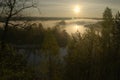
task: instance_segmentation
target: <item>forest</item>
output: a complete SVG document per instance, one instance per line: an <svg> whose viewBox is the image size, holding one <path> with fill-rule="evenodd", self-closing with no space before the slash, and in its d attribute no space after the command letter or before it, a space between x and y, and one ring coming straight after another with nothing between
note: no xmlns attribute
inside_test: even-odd
<svg viewBox="0 0 120 80"><path fill-rule="evenodd" d="M61 29L61 27L57 26L50 28L45 29L41 22L39 25L35 24L30 25L32 24L19 25L9 24L13 15L18 14L19 10L13 14L12 10L14 9L14 4L16 3L11 3L6 5L11 9L10 15L8 12L6 18L4 21L4 26L0 27L0 76L0 80L120 80L120 14L118 11L115 16L114 14L113 16L112 11L111 9L107 7L103 13L103 17L101 22L100 23L101 27L101 31L99 32L94 28L98 26L92 26L88 27L88 28L84 34L77 32L71 35L66 32L66 31ZM17 52L16 48L12 45L37 45L39 46L39 50L38 55L42 56L41 59L40 63L36 65L28 65L28 56L24 53L17 53ZM59 52L60 48L64 48L67 50L67 54L65 56L61 57ZM27 8L32 6L27 6L29 7L24 7L21 9Z"/></svg>

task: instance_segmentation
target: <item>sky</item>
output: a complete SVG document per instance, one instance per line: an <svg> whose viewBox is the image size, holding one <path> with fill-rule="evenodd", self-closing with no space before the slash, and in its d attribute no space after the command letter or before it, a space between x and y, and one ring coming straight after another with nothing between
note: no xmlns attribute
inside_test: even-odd
<svg viewBox="0 0 120 80"><path fill-rule="evenodd" d="M36 2L39 9L41 13L41 14L38 13L39 11L35 9L33 11L32 9L30 13L32 13L31 15L35 16L50 17L102 17L102 13L103 13L106 7L108 7L112 9L113 15L118 11L120 11L120 0L35 0L35 2ZM73 10L76 5L79 5L80 7L80 11L77 15Z"/></svg>

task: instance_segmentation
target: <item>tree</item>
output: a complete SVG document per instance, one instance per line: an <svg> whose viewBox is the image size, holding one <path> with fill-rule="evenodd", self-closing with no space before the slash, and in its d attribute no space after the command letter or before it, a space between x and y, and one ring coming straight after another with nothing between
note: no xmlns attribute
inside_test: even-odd
<svg viewBox="0 0 120 80"><path fill-rule="evenodd" d="M114 25L112 31L112 54L113 52L112 56L112 60L113 58L112 63L114 64L113 68L113 72L114 80L120 79L119 74L120 76L120 71L119 66L120 68L120 61L119 63L120 59L120 13L118 12L115 17L114 20Z"/></svg>
<svg viewBox="0 0 120 80"><path fill-rule="evenodd" d="M33 3L31 4L26 4L31 2L30 1L22 0L21 1L17 0L2 0L1 2L2 6L1 11L1 17L5 18L4 21L4 28L3 26L4 30L3 28L4 31L3 32L1 46L3 49L5 46L6 42L7 43L6 39L7 41L7 36L9 29L9 25L13 23L11 23L9 22L13 19L12 18L17 16L21 14L20 13L24 10L28 8L35 7Z"/></svg>
<svg viewBox="0 0 120 80"><path fill-rule="evenodd" d="M42 48L42 52L44 57L45 57L43 61L47 61L43 63L46 64L48 64L44 67L46 72L44 75L48 75L47 78L49 80L56 80L60 79L59 70L60 65L58 64L60 60L59 55L59 47L57 43L56 39L54 35L50 29L46 30L45 36L43 41ZM43 67L43 64L42 65Z"/></svg>
<svg viewBox="0 0 120 80"><path fill-rule="evenodd" d="M111 38L111 33L113 25L113 18L111 9L107 7L104 12L103 15L102 29L102 33L103 43L103 47L107 47L105 48L104 49L108 50L110 49L106 49L106 48L110 48L110 38L111 40L110 36ZM106 53L107 53L107 52L106 51Z"/></svg>
<svg viewBox="0 0 120 80"><path fill-rule="evenodd" d="M115 79L114 74L115 70L114 66L115 68L114 60L115 60L113 55L115 55L115 52L113 52L113 47L114 49L113 43L112 39L113 41L113 35L114 23L114 19L113 18L111 9L107 8L106 9L103 14L103 22L102 27L103 25L102 29L101 44L102 53L101 58L101 76L102 80L104 80Z"/></svg>
<svg viewBox="0 0 120 80"><path fill-rule="evenodd" d="M117 53L119 53L120 45L120 13L118 12L115 17L114 22L114 28L113 26L112 31L113 37L112 35L113 39L114 47L115 50L113 50Z"/></svg>
<svg viewBox="0 0 120 80"><path fill-rule="evenodd" d="M21 0L22 1L16 0L1 0L0 2L1 6L0 4L0 10L1 14L0 17L4 18L3 24L4 22L3 28L3 32L1 41L1 45L0 45L2 50L0 52L0 58L1 56L0 65L1 70L0 74L0 78L2 78L2 80L9 80L20 79L24 79L24 80L28 78L24 76L28 73L26 72L27 68L26 57L23 55L17 53L10 47L9 46L7 47L8 44L7 41L9 29L11 28L10 25L12 25L12 27L18 26L20 24L14 25L16 24L10 22L13 21L14 23L13 18L16 17L21 17L21 15L20 15L25 9L35 7L33 2L31 5L30 2L31 1Z"/></svg>
<svg viewBox="0 0 120 80"><path fill-rule="evenodd" d="M65 73L65 79L74 80L72 79L79 80L93 80L101 78L99 76L100 70L99 72L100 68L97 66L100 65L99 60L101 58L99 58L101 50L100 52L100 35L97 34L94 28L95 27L89 26L91 27L87 29L86 33L82 34L81 35L78 31L77 33L73 35L72 39L69 40L71 40L69 45L68 46L68 54L65 59L66 64L65 69L66 70Z"/></svg>
<svg viewBox="0 0 120 80"><path fill-rule="evenodd" d="M55 33L55 37L60 48L61 47L66 47L68 43L69 37L68 33L67 33L65 29L64 31L61 27L57 26L52 29L53 33L54 35Z"/></svg>
<svg viewBox="0 0 120 80"><path fill-rule="evenodd" d="M20 79L25 80L32 79L30 78L31 74L31 70L30 72L31 69L27 67L27 63L26 58L23 54L16 54L16 53L12 47L8 46L7 45L6 50L5 48L3 52L3 49L0 53L0 79L3 80L11 80Z"/></svg>

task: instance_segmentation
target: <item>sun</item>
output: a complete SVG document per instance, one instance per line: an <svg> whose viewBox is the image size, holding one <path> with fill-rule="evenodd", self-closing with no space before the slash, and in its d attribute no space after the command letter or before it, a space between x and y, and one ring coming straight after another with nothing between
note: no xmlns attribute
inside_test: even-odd
<svg viewBox="0 0 120 80"><path fill-rule="evenodd" d="M79 5L76 5L73 10L75 13L79 13L81 10Z"/></svg>

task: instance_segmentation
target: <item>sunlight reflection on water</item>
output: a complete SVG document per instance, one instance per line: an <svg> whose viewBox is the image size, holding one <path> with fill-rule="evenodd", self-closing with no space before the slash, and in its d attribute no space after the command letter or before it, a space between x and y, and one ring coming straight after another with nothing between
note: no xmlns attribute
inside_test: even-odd
<svg viewBox="0 0 120 80"><path fill-rule="evenodd" d="M66 24L66 25L63 26L62 24L62 28L65 30L66 30L67 33L72 34L76 32L80 32L81 34L85 33L85 32L87 28L88 27L86 27L83 25L93 24L99 21L100 20L86 19L73 19L75 20L71 19L73 20L65 20ZM42 23L45 28L50 27L51 28L56 25L56 23L60 22L62 20L56 20L52 21L43 21Z"/></svg>
<svg viewBox="0 0 120 80"><path fill-rule="evenodd" d="M66 25L65 28L66 32L68 32L70 34L77 32L80 32L82 34L86 31L86 27L84 27L84 25L70 24L72 25Z"/></svg>
<svg viewBox="0 0 120 80"><path fill-rule="evenodd" d="M85 25L80 24L82 25L79 25L75 23L67 23L66 25L62 25L61 27L64 31L65 29L68 34L72 34L78 31L78 32L83 33L86 31L86 27L83 26ZM48 28L49 27L51 28L56 25L54 24L57 22L51 21L53 22L48 21L46 22L41 23L43 24L44 28Z"/></svg>

